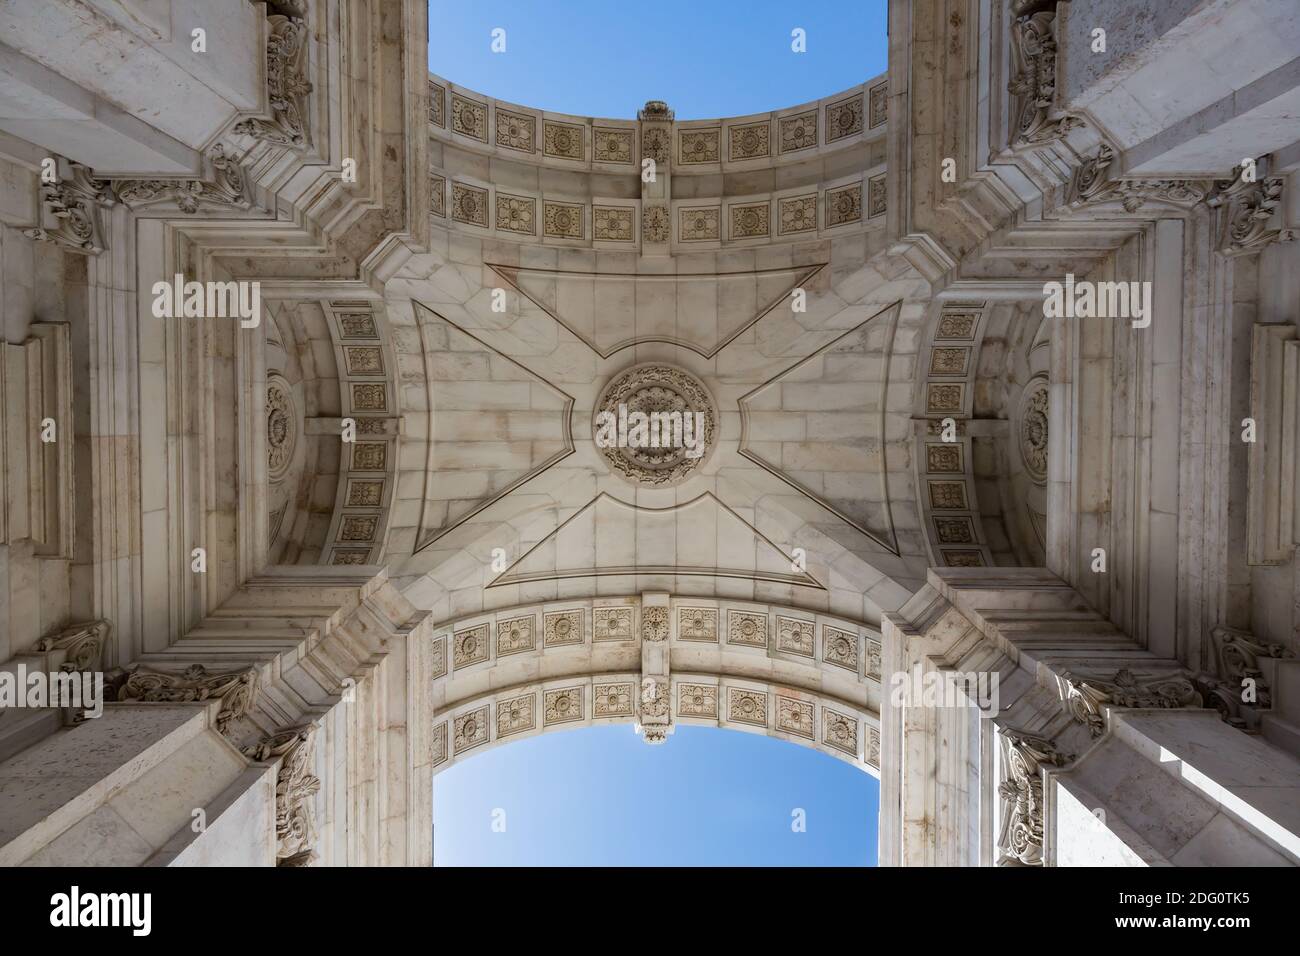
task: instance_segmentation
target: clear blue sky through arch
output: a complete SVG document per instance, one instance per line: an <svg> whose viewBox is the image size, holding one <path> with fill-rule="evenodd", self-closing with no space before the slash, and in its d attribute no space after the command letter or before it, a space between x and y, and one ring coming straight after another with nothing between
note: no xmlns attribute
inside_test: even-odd
<svg viewBox="0 0 1300 956"><path fill-rule="evenodd" d="M648 747L625 724L560 732L518 741L477 755L439 774L434 783L435 865L785 865L875 865L879 795L877 780L845 763L793 743L732 731L683 725L662 747ZM884 72L887 57L886 0L823 0L803 4L782 0L666 0L655 4L601 0L433 0L429 13L430 71L478 93L530 107L585 116L632 118L647 99L663 99L681 119L748 115L805 103L849 88ZM505 30L505 53L492 53L492 30ZM792 30L806 34L807 53L792 52ZM806 833L792 830L793 811L805 811Z"/></svg>
<svg viewBox="0 0 1300 956"><path fill-rule="evenodd" d="M625 865L874 866L877 858L878 780L856 767L805 746L755 734L695 726L679 726L663 745L649 746L636 736L631 725L610 725L554 732L508 743L462 761L434 778L435 866ZM800 810L804 830L794 827Z"/></svg>
<svg viewBox="0 0 1300 956"><path fill-rule="evenodd" d="M485 95L540 109L611 118L632 118L647 99L665 99L681 120L766 112L815 100L862 82L885 71L887 50L886 0L820 0L810 3L770 0L668 0L652 4L606 0L431 0L429 20L430 71ZM792 30L805 30L807 52L792 52ZM492 30L504 29L505 52L492 53Z"/></svg>

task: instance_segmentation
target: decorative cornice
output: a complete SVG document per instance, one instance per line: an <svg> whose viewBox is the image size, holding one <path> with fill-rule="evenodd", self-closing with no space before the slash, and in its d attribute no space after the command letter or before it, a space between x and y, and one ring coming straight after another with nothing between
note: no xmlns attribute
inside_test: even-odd
<svg viewBox="0 0 1300 956"><path fill-rule="evenodd" d="M1041 770L1044 766L1061 767L1073 760L1073 756L1064 755L1048 739L1016 731L1005 731L1000 735L1003 742L1002 780L997 788L1003 802L1002 828L997 844L1005 855L1004 861L1033 866L1042 866L1045 825L1044 816L1045 803Z"/></svg>
<svg viewBox="0 0 1300 956"><path fill-rule="evenodd" d="M274 145L305 149L311 145L306 124L306 99L314 86L306 79L308 30L304 17L273 14L267 17L269 28L266 53L267 67L268 102L272 115L272 119L250 118L240 121L234 128L235 133L248 135ZM300 6L305 15L305 2Z"/></svg>
<svg viewBox="0 0 1300 956"><path fill-rule="evenodd" d="M112 206L114 201L106 181L94 178L90 168L74 162L70 162L71 177L41 187L41 199L48 212L58 223L52 231L39 226L22 231L24 235L34 240L55 242L74 252L96 256L106 248L99 217L99 206Z"/></svg>
<svg viewBox="0 0 1300 956"><path fill-rule="evenodd" d="M235 671L211 673L201 664L193 664L178 674L153 669L134 664L105 676L118 701L157 702L189 702L219 699L221 703L216 722L218 731L226 736L230 735L230 722L248 712L256 695L257 685L257 670L252 667Z"/></svg>
<svg viewBox="0 0 1300 956"><path fill-rule="evenodd" d="M248 184L237 160L232 156L228 156L222 144L217 144L209 155L214 174L212 181L155 179L151 180L112 180L111 188L115 198L132 208L170 201L175 203L184 214L192 215L202 206L226 207L240 209L251 209L252 201Z"/></svg>
<svg viewBox="0 0 1300 956"><path fill-rule="evenodd" d="M281 760L277 775L275 803L276 808L277 866L298 867L310 865L316 857L314 847L316 836L312 798L321 788L321 780L311 773L315 726L303 725L271 735L256 745L243 748L242 753L251 760L262 762Z"/></svg>
<svg viewBox="0 0 1300 956"><path fill-rule="evenodd" d="M1230 183L1218 185L1207 199L1207 206L1224 209L1223 235L1219 250L1224 255L1233 256L1257 253L1273 241L1289 241L1295 238L1295 231L1281 227L1283 179L1279 177L1264 177L1248 182L1243 179L1241 167L1237 167Z"/></svg>

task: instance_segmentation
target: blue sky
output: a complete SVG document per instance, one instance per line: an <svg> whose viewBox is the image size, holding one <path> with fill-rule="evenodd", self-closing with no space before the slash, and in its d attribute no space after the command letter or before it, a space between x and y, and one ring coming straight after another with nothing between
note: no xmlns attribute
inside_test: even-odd
<svg viewBox="0 0 1300 956"><path fill-rule="evenodd" d="M435 865L750 865L857 866L876 865L878 781L856 767L801 745L750 733L683 725L662 745L647 746L628 724L552 732L502 745L460 762L434 778ZM803 810L804 832L794 832L795 810Z"/></svg>
<svg viewBox="0 0 1300 956"><path fill-rule="evenodd" d="M680 120L765 112L810 101L850 87L886 70L886 0L819 0L811 3L765 0L674 0L645 4L628 0L432 0L429 19L430 71L485 95L529 106L580 115L632 118L647 99L665 99ZM791 51L791 30L804 29L808 52L797 54ZM505 53L491 52L491 30L505 29Z"/></svg>
<svg viewBox="0 0 1300 956"><path fill-rule="evenodd" d="M645 745L627 725L550 733L486 751L450 768L434 780L436 865L623 865L875 865L878 783L854 767L800 745L733 731L683 726L659 748ZM885 71L887 45L885 0L819 0L813 4L764 0L667 0L649 5L626 0L460 0L430 3L430 70L485 95L541 109L593 116L631 119L647 99L665 99L680 119L746 115L808 102L857 84ZM805 30L807 53L791 52L791 30ZM492 30L505 29L506 52L491 52ZM792 832L792 810L806 811L807 832ZM505 810L505 833L493 831L494 810Z"/></svg>

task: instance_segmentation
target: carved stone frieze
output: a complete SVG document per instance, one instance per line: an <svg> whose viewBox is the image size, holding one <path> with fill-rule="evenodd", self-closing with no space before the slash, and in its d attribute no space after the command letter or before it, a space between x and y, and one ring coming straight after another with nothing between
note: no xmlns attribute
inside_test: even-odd
<svg viewBox="0 0 1300 956"><path fill-rule="evenodd" d="M99 216L99 206L111 206L114 201L108 182L94 178L89 168L76 163L70 163L71 177L41 186L41 200L46 214L54 220L54 227L48 230L41 225L23 231L25 236L34 240L55 242L71 251L95 256L106 248Z"/></svg>
<svg viewBox="0 0 1300 956"><path fill-rule="evenodd" d="M321 787L321 780L311 772L315 726L305 725L274 734L255 746L243 748L243 753L251 760L260 762L281 761L276 780L275 813L277 843L277 866L306 866L315 859L314 845L316 837L312 799Z"/></svg>
<svg viewBox="0 0 1300 956"><path fill-rule="evenodd" d="M303 149L309 146L309 135L306 123L306 97L314 89L306 77L309 32L304 16L268 15L269 32L266 51L268 103L272 118L248 118L237 123L233 131L276 145Z"/></svg>
<svg viewBox="0 0 1300 956"><path fill-rule="evenodd" d="M1014 731L1003 731L1000 736L1002 744L1002 778L998 788L1002 803L1002 826L997 843L1006 860L1029 866L1043 866L1044 822L1044 794L1041 770L1045 767L1062 767L1073 759L1057 750L1052 742L1041 737Z"/></svg>

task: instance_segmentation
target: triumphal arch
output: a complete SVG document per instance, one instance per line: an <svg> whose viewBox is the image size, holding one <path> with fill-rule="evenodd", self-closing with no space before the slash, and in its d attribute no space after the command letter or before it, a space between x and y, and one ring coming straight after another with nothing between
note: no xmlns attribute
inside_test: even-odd
<svg viewBox="0 0 1300 956"><path fill-rule="evenodd" d="M1300 332L1299 19L1272 0L891 0L888 71L817 101L748 116L682 121L651 91L621 119L561 115L493 99L428 70L429 14L421 0L50 0L0 5L0 390L0 657L4 674L102 676L101 713L59 699L0 709L0 864L429 864L434 776L487 748L546 731L620 721L665 747L683 723L765 734L818 749L881 779L880 862L893 865L1290 864L1300 860ZM634 442L637 414L663 421L664 442Z"/></svg>

